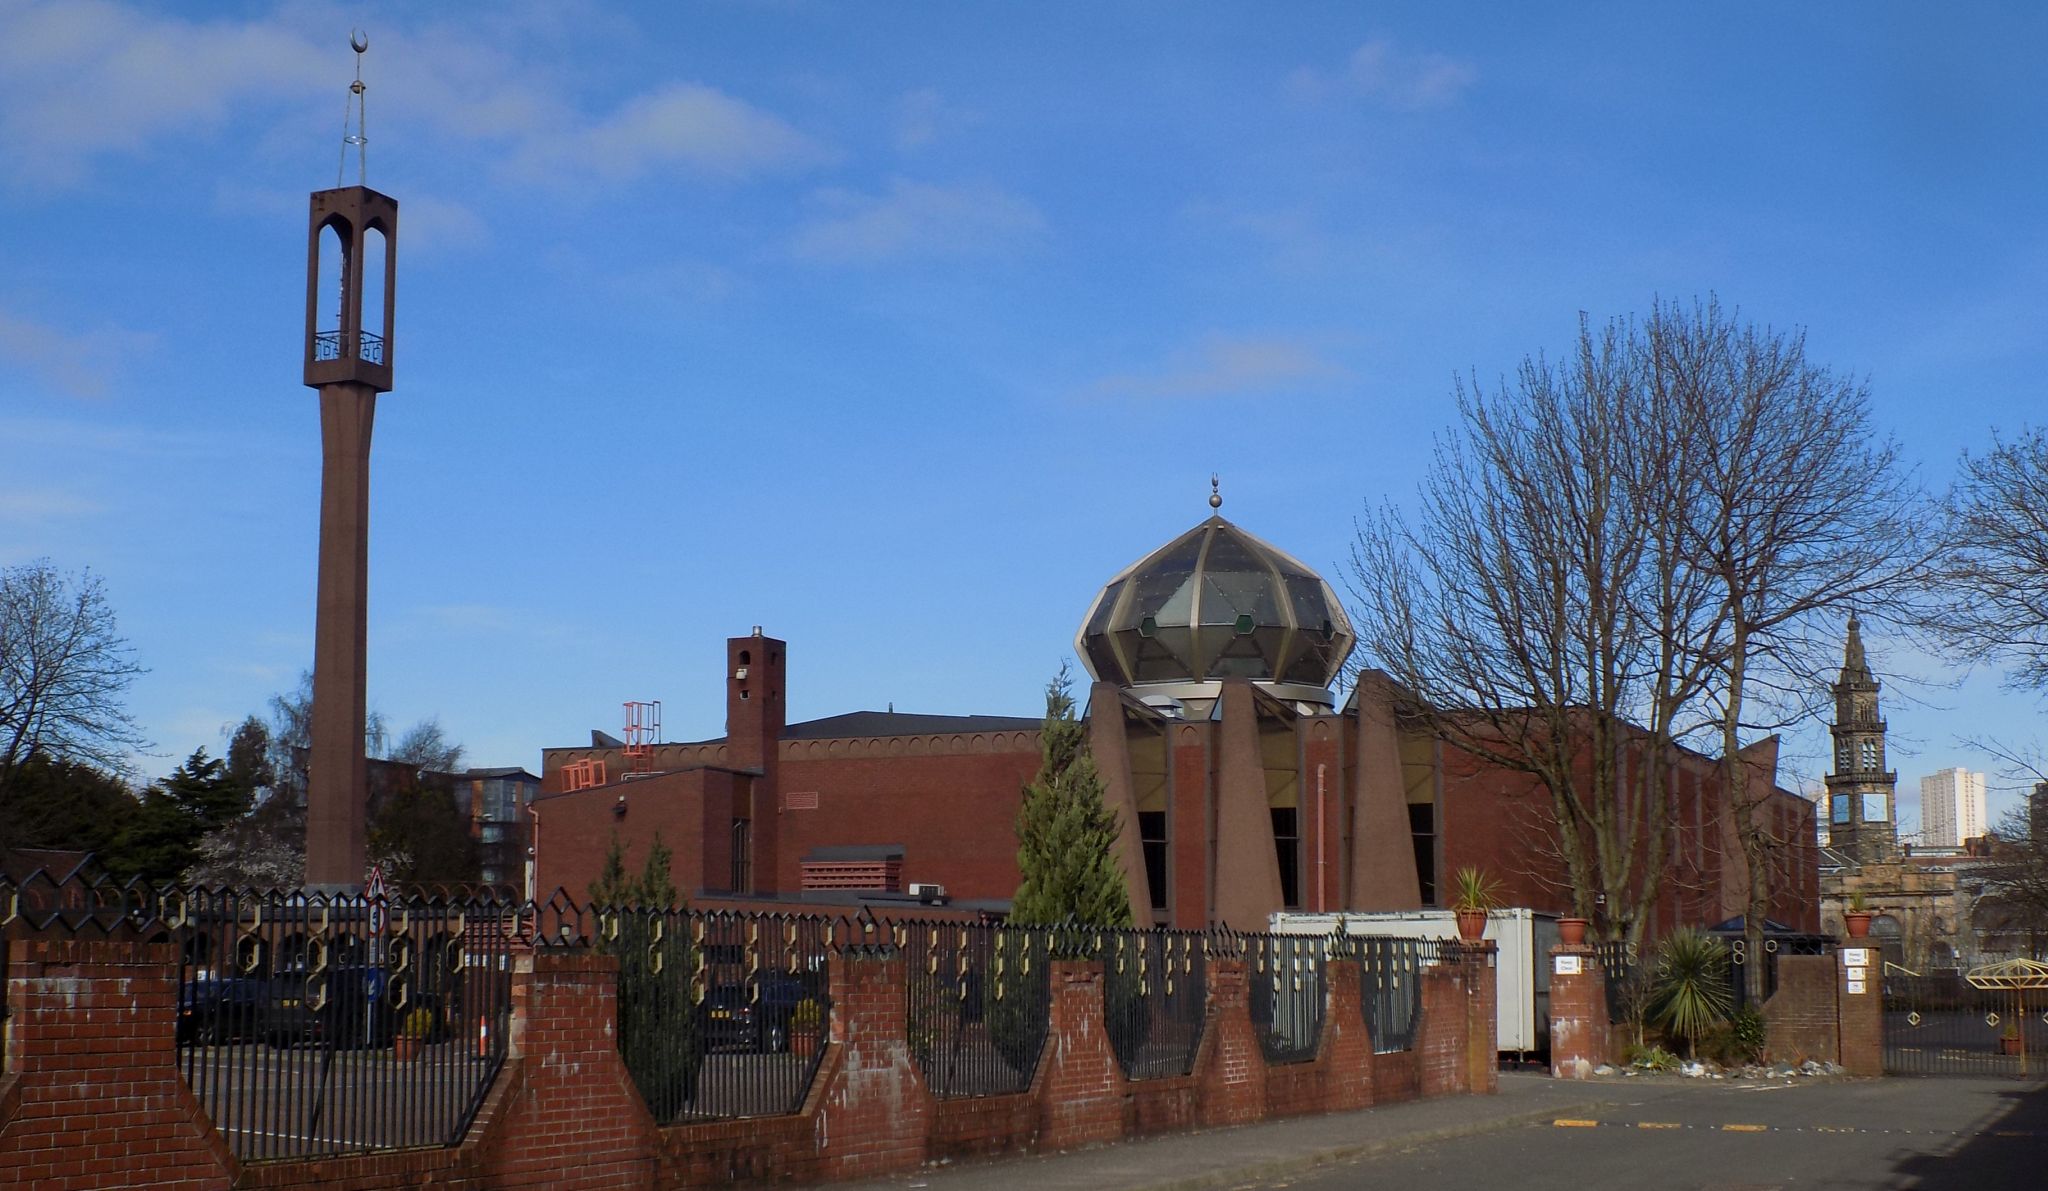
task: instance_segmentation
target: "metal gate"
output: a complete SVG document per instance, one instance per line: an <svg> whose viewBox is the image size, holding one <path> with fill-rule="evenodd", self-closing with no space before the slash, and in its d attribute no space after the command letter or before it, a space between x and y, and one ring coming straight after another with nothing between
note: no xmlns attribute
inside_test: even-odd
<svg viewBox="0 0 2048 1191"><path fill-rule="evenodd" d="M1894 964L1885 964L1883 1032L1885 1070L1888 1074L2035 1078L2048 1073L2048 965L2028 960L2013 960L1974 969L1967 973L1918 974Z"/></svg>

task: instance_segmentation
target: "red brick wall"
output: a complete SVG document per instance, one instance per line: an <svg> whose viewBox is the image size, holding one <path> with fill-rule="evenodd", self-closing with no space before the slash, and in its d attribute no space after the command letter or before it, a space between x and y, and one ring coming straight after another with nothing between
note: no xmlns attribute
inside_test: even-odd
<svg viewBox="0 0 2048 1191"><path fill-rule="evenodd" d="M1419 1094L1426 1097L1471 1090L1471 1077L1465 1043L1466 1002L1472 981L1465 964L1448 962L1425 968L1422 973L1420 1006L1414 1053L1418 1066Z"/></svg>
<svg viewBox="0 0 2048 1191"><path fill-rule="evenodd" d="M1325 1111L1481 1083L1462 1061L1475 1044L1492 1052L1491 1034L1475 1043L1470 1025L1492 1013L1470 990L1492 987L1467 964L1445 965L1425 975L1419 1045L1413 1054L1373 1056L1361 1015L1354 964L1332 961L1322 1039L1315 1060L1279 1069L1266 1064L1248 1015L1243 963L1211 960L1208 1025L1191 1076L1132 1084L1123 1077L1104 1029L1098 968L1088 964L1055 965L1050 1036L1031 1090L1017 1095L941 1102L931 1097L906 1043L904 965L885 951L850 953L833 967L831 1039L801 1114L771 1119L656 1127L616 1053L615 960L577 951L518 955L508 1061L468 1139L460 1146L238 1168L174 1067L175 966L169 948L127 943L14 943L8 1073L0 1082L0 1187L130 1186L361 1189L427 1184L457 1188L632 1188L718 1185L735 1180L819 1181L899 1174L935 1157L1014 1152L1112 1141L1126 1134L1257 1120L1280 1113Z"/></svg>
<svg viewBox="0 0 2048 1191"><path fill-rule="evenodd" d="M1838 975L1840 1062L1852 1075L1876 1076L1883 1074L1881 955L1875 947L1845 947L1834 958L1841 965ZM1858 971L1849 967L1851 950L1863 950L1871 963L1862 969L1861 993L1851 992L1847 980ZM1869 940L1853 940L1859 945Z"/></svg>
<svg viewBox="0 0 2048 1191"><path fill-rule="evenodd" d="M1605 974L1594 947L1588 945L1552 947L1548 961L1552 965L1549 996L1551 1072L1555 1078L1588 1079L1594 1068L1606 1062L1610 1051L1609 1008L1606 1001ZM1577 957L1581 969L1577 975L1557 972L1556 959L1568 956Z"/></svg>
<svg viewBox="0 0 2048 1191"><path fill-rule="evenodd" d="M1247 972L1243 961L1211 958L1207 965L1207 1024L1196 1071L1200 1091L1196 1120L1203 1127L1246 1123L1266 1118L1266 1062L1249 1014Z"/></svg>
<svg viewBox="0 0 2048 1191"><path fill-rule="evenodd" d="M1761 1009L1767 1023L1766 1058L1797 1063L1810 1059L1831 1062L1840 1062L1839 1018L1837 960L1832 956L1779 955L1776 961L1777 989Z"/></svg>
<svg viewBox="0 0 2048 1191"><path fill-rule="evenodd" d="M1038 1147L1049 1149L1066 1149L1118 1139L1123 1131L1125 1080L1104 1027L1104 1004L1101 965L1061 960L1051 968L1051 1014L1048 1042L1035 1077L1033 1092L1040 1106Z"/></svg>
<svg viewBox="0 0 2048 1191"><path fill-rule="evenodd" d="M1565 866L1552 843L1556 822L1549 793L1534 776L1500 769L1448 744L1442 749L1443 791L1440 830L1444 858L1439 880L1465 866L1480 866L1503 884L1505 904L1564 914L1574 913ZM1674 748L1667 773L1674 837L1662 861L1666 876L1650 921L1650 937L1658 937L1679 925L1710 925L1742 911L1741 875L1726 861L1734 845L1721 837L1730 817L1723 813L1722 769L1715 759ZM1818 929L1818 860L1810 803L1783 791L1766 802L1761 813L1790 844L1773 852L1772 917L1801 929ZM1631 780L1642 780L1642 757L1627 756L1624 770Z"/></svg>
<svg viewBox="0 0 2048 1191"><path fill-rule="evenodd" d="M17 1081L13 1109L0 1124L0 1186L43 1189L100 1188L144 1182L170 1189L227 1187L233 1162L175 1067L176 969L173 948L114 942L34 940L0 944L11 946L7 1070Z"/></svg>

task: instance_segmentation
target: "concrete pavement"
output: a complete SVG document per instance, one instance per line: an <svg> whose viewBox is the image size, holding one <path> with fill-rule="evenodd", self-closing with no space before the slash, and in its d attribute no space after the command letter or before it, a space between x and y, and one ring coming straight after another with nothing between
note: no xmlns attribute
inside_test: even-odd
<svg viewBox="0 0 2048 1191"><path fill-rule="evenodd" d="M1239 1127L1151 1137L1078 1151L939 1166L885 1180L849 1185L858 1188L999 1191L1189 1191L1274 1179L1332 1164L1451 1138L1565 1117L1589 1115L1614 1098L1607 1084L1572 1083L1530 1073L1502 1073L1499 1095L1448 1097L1397 1104L1355 1112L1296 1118Z"/></svg>
<svg viewBox="0 0 2048 1191"><path fill-rule="evenodd" d="M1523 1191L1648 1186L1692 1187L1775 1186L2034 1188L2048 1182L2048 1087L1997 1080L1801 1079L1791 1084L1644 1078L1569 1082L1534 1073L1502 1073L1497 1096L1453 1096L1345 1113L1143 1139L1066 1153L950 1164L853 1187L947 1191L1180 1191L1228 1187L1474 1186L1512 1175ZM1450 1147L1436 1144L1456 1138L1473 1139Z"/></svg>

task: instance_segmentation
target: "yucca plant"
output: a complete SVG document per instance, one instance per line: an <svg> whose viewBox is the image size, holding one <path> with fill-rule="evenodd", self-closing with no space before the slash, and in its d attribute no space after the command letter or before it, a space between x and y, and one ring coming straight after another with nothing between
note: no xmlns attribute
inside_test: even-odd
<svg viewBox="0 0 2048 1191"><path fill-rule="evenodd" d="M1697 1040L1731 1015L1733 999L1728 977L1728 951L1721 941L1696 928L1682 928L1665 937L1658 946L1647 1018L1670 1034L1685 1041L1687 1057L1692 1058Z"/></svg>

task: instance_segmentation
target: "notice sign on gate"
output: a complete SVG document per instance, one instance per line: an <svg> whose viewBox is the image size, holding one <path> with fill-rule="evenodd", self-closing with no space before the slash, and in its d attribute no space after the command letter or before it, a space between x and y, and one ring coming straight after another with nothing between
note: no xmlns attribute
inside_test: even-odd
<svg viewBox="0 0 2048 1191"><path fill-rule="evenodd" d="M1867 973L1869 966L1870 948L1847 948L1842 951L1846 978L1846 992L1850 995L1867 995Z"/></svg>

